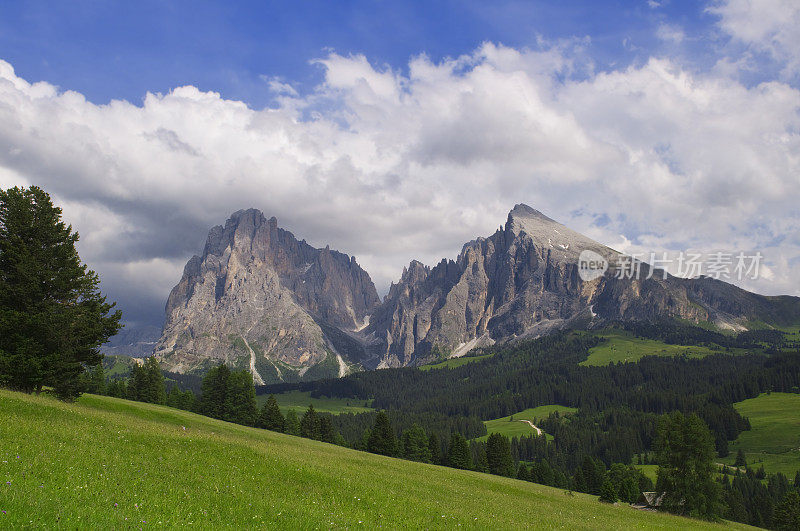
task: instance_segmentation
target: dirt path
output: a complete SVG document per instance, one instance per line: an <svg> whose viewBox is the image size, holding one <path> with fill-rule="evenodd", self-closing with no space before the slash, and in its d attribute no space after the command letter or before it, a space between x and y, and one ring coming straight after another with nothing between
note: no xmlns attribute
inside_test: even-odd
<svg viewBox="0 0 800 531"><path fill-rule="evenodd" d="M533 424L531 421L527 420L518 420L521 422L527 423L528 425L536 431L538 436L541 436L542 432L542 430Z"/></svg>

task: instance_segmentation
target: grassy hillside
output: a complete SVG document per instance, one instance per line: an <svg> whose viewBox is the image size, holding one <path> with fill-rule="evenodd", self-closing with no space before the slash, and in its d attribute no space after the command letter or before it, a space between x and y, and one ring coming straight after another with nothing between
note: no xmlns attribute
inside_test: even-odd
<svg viewBox="0 0 800 531"><path fill-rule="evenodd" d="M530 408L506 417L484 421L488 434L477 439L478 440L486 440L489 434L495 433L499 433L510 438L534 434L537 432L526 421L530 421L535 425L542 419L546 418L552 413L557 411L562 414L568 414L577 411L577 409L559 405L545 405L534 408Z"/></svg>
<svg viewBox="0 0 800 531"><path fill-rule="evenodd" d="M729 446L730 454L723 462L732 465L739 448L745 452L748 466L757 468L763 465L767 472L782 472L791 479L800 468L800 412L800 395L785 393L771 393L740 402L734 405L738 412L749 419L752 429L741 433L737 439Z"/></svg>
<svg viewBox="0 0 800 531"><path fill-rule="evenodd" d="M274 527L280 528L341 527L431 527L512 528L524 527L693 529L723 526L604 504L585 494L568 495L559 490L510 479L387 458L276 433L233 425L177 410L104 397L84 396L76 405L0 390L0 528L17 527L110 528L200 526Z"/></svg>
<svg viewBox="0 0 800 531"><path fill-rule="evenodd" d="M616 362L635 362L646 356L672 356L683 355L696 358L720 352L703 346L693 346L673 345L653 340L636 337L628 332L617 330L610 330L596 334L605 340L601 344L590 349L589 357L580 365L601 366Z"/></svg>
<svg viewBox="0 0 800 531"><path fill-rule="evenodd" d="M284 415L288 410L293 410L300 415L306 411L309 405L313 404L316 411L335 414L346 413L359 413L373 410L367 405L370 401L351 399L321 397L319 398L312 398L309 392L305 392L294 390L288 392L274 395ZM256 396L260 407L264 404L268 398L268 394Z"/></svg>

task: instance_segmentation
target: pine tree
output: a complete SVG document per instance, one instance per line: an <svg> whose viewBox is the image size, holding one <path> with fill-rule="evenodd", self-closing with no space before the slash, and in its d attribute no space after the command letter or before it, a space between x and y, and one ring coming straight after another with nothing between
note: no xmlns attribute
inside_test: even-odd
<svg viewBox="0 0 800 531"><path fill-rule="evenodd" d="M404 431L402 438L403 456L405 459L427 463L431 461L431 457L428 438L424 430L419 424L415 423L412 427Z"/></svg>
<svg viewBox="0 0 800 531"><path fill-rule="evenodd" d="M87 378L85 392L94 394L101 395L106 394L106 381L102 363L99 363L86 373Z"/></svg>
<svg viewBox="0 0 800 531"><path fill-rule="evenodd" d="M300 422L298 418L297 414L294 410L290 409L287 413L285 420L285 433L290 435L299 436L301 435L300 426Z"/></svg>
<svg viewBox="0 0 800 531"><path fill-rule="evenodd" d="M40 392L44 386L52 386L56 396L69 401L80 395L83 372L103 360L98 348L119 330L121 314L99 292L99 276L82 264L75 247L79 235L61 220L61 209L53 205L48 194L38 187L33 186L27 189L17 187L0 191L0 384L25 392Z"/></svg>
<svg viewBox="0 0 800 531"><path fill-rule="evenodd" d="M281 412L276 399L274 395L270 395L263 407L259 418L258 427L274 431L283 432L285 429L285 419Z"/></svg>
<svg viewBox="0 0 800 531"><path fill-rule="evenodd" d="M474 464L473 469L479 472L490 473L490 471L487 457L486 444L478 444L474 443L470 445L471 450L470 454Z"/></svg>
<svg viewBox="0 0 800 531"><path fill-rule="evenodd" d="M553 471L548 461L543 459L540 462L539 466L540 482L545 485L551 486L555 486L555 476Z"/></svg>
<svg viewBox="0 0 800 531"><path fill-rule="evenodd" d="M665 492L664 507L671 512L709 519L715 519L720 515L719 486L714 479L715 470L714 459L716 454L713 437L704 422L697 415L684 416L680 411L661 417L658 426L655 444L659 466L656 490Z"/></svg>
<svg viewBox="0 0 800 531"><path fill-rule="evenodd" d="M785 496L783 500L775 509L773 519L773 528L781 531L795 531L800 529L800 494L795 491L790 491Z"/></svg>
<svg viewBox="0 0 800 531"><path fill-rule="evenodd" d="M429 437L428 441L428 445L430 454L430 463L439 465L442 464L442 460L440 440L436 434L432 433Z"/></svg>
<svg viewBox="0 0 800 531"><path fill-rule="evenodd" d="M210 369L204 378L202 384L202 394L200 400L200 413L210 417L224 420L229 417L232 406L229 395L229 382L232 371L223 363L218 366Z"/></svg>
<svg viewBox="0 0 800 531"><path fill-rule="evenodd" d="M300 436L311 439L319 439L319 426L316 412L314 409L313 404L311 404L300 421Z"/></svg>
<svg viewBox="0 0 800 531"><path fill-rule="evenodd" d="M599 498L601 502L609 503L613 503L617 502L618 498L616 490L610 479L606 478L601 486Z"/></svg>
<svg viewBox="0 0 800 531"><path fill-rule="evenodd" d="M250 372L244 370L232 371L229 378L228 393L228 400L230 404L230 412L228 416L225 420L247 426L254 426L258 415L258 410L255 393L253 378Z"/></svg>
<svg viewBox="0 0 800 531"><path fill-rule="evenodd" d="M182 398L182 393L177 385L173 385L167 395L166 405L173 408L179 408Z"/></svg>
<svg viewBox="0 0 800 531"><path fill-rule="evenodd" d="M333 425L332 420L330 415L320 415L318 422L318 430L319 440L329 443L334 444L337 442L337 433Z"/></svg>
<svg viewBox="0 0 800 531"><path fill-rule="evenodd" d="M513 477L515 471L512 458L510 444L508 438L501 434L497 433L493 433L488 437L486 445L486 453L487 461L490 473L504 476Z"/></svg>
<svg viewBox="0 0 800 531"><path fill-rule="evenodd" d="M583 471L582 467L578 467L573 477L573 489L578 492L582 492L586 493L590 491L589 490Z"/></svg>
<svg viewBox="0 0 800 531"><path fill-rule="evenodd" d="M144 385L141 394L140 401L157 404L164 404L166 401L166 396L164 378L158 362L153 355L145 360L143 365Z"/></svg>
<svg viewBox="0 0 800 531"><path fill-rule="evenodd" d="M746 467L746 462L745 455L742 449L738 449L736 457L735 459L734 466L738 468L742 468Z"/></svg>
<svg viewBox="0 0 800 531"><path fill-rule="evenodd" d="M447 463L450 467L461 469L472 469L472 458L470 449L465 438L459 432L455 432L451 435L448 448Z"/></svg>
<svg viewBox="0 0 800 531"><path fill-rule="evenodd" d="M132 368L131 375L128 387L128 398L132 400L143 402L161 404L166 403L166 395L164 385L164 379L158 363L154 356L145 360L142 365L135 363Z"/></svg>
<svg viewBox="0 0 800 531"><path fill-rule="evenodd" d="M182 399L179 406L180 409L188 411L194 411L196 406L197 398L193 391L188 389L182 393Z"/></svg>
<svg viewBox="0 0 800 531"><path fill-rule="evenodd" d="M368 443L368 451L378 454L393 456L397 455L397 443L395 435L388 417L385 411L380 411L376 416L374 425L371 431Z"/></svg>
<svg viewBox="0 0 800 531"><path fill-rule="evenodd" d="M587 491L589 494L600 495L600 490L606 474L605 467L602 461L596 460L587 455L582 462L583 477L585 478Z"/></svg>
<svg viewBox="0 0 800 531"><path fill-rule="evenodd" d="M106 390L106 394L109 396L119 398L128 398L128 394L127 383L125 379L119 378L115 378L110 381L107 386Z"/></svg>

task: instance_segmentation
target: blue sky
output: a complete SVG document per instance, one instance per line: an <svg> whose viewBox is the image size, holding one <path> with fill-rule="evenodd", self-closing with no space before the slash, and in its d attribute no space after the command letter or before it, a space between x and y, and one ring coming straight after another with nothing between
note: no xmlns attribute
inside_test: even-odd
<svg viewBox="0 0 800 531"><path fill-rule="evenodd" d="M29 0L0 2L0 187L37 184L49 191L82 237L78 248L84 261L100 273L105 292L120 304L128 323L160 323L166 298L191 255L201 251L208 229L241 208L257 207L312 245L331 247L356 256L383 294L412 258L430 264L456 256L465 241L493 233L516 203L526 203L574 229L623 252L760 251L766 259L762 276L738 284L766 294L800 294L800 177L800 2L789 0L501 2L129 2Z"/></svg>
<svg viewBox="0 0 800 531"><path fill-rule="evenodd" d="M501 2L466 1L412 2L363 1L359 2L182 2L160 1L115 2L78 0L69 2L35 1L8 1L0 5L0 56L13 65L20 76L28 80L45 80L67 90L78 91L97 104L117 98L139 103L147 92L167 92L174 87L189 84L261 107L272 101L262 76L286 78L302 93L316 86L323 76L321 69L309 62L333 50L340 54L362 53L374 64L404 70L410 57L424 53L435 61L468 53L487 40L516 48L539 48L541 41L589 37L588 51L597 69L617 69L658 54L680 54L699 65L708 62L710 50L721 43L712 26L718 17L705 11L705 5L694 1L669 1L653 7L645 1ZM689 36L678 49L656 37L658 27L665 24L677 25Z"/></svg>

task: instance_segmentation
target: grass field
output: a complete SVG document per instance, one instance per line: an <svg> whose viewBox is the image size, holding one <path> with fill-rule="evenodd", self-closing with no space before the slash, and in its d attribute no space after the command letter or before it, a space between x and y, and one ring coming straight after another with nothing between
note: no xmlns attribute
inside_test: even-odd
<svg viewBox="0 0 800 531"><path fill-rule="evenodd" d="M472 362L479 361L491 357L493 353L489 354L451 358L437 363L425 365L419 367L420 370L427 370L445 368L456 368Z"/></svg>
<svg viewBox="0 0 800 531"><path fill-rule="evenodd" d="M331 398L326 397L312 398L309 392L295 391L275 395L277 401L284 415L288 410L293 410L300 415L305 412L310 404L313 404L316 411L334 414L347 413L359 413L373 410L367 405L369 401L351 399ZM260 408L265 403L269 395L258 395L257 400Z"/></svg>
<svg viewBox="0 0 800 531"><path fill-rule="evenodd" d="M635 362L646 356L673 356L684 355L697 358L720 352L701 346L692 346L672 345L649 339L638 338L627 332L616 330L611 330L596 334L597 336L606 339L601 344L590 349L588 358L579 364L587 366L601 366L616 362Z"/></svg>
<svg viewBox="0 0 800 531"><path fill-rule="evenodd" d="M791 479L800 468L800 394L771 393L737 403L734 406L738 412L749 419L752 429L741 433L737 439L729 445L730 455L720 461L732 465L739 448L745 452L748 466L757 468L763 465L767 472L782 472Z"/></svg>
<svg viewBox="0 0 800 531"><path fill-rule="evenodd" d="M527 423L522 421L526 420L530 421L535 425L542 419L546 418L553 412L557 411L563 414L567 414L577 411L577 409L558 405L545 405L534 408L530 408L510 416L492 420L484 421L488 434L476 440L486 440L489 434L495 433L499 433L510 438L535 434L535 430Z"/></svg>
<svg viewBox="0 0 800 531"><path fill-rule="evenodd" d="M560 490L505 478L388 458L276 433L233 425L161 406L87 395L74 404L65 404L44 396L38 397L0 390L0 528L35 527L82 528L158 528L194 525L203 528L237 527L285 529L335 527L446 528L457 527L507 529L524 527L584 529L611 528L670 529L745 528L734 524L719 525L603 504L590 495L569 495Z"/></svg>
<svg viewBox="0 0 800 531"><path fill-rule="evenodd" d="M132 358L126 356L116 355L105 355L103 362L103 367L106 378L126 377L130 374L133 363L135 363Z"/></svg>
<svg viewBox="0 0 800 531"><path fill-rule="evenodd" d="M654 464L646 464L644 465L634 465L637 469L641 471L645 476L649 478L655 483L657 479L657 475L658 465Z"/></svg>

